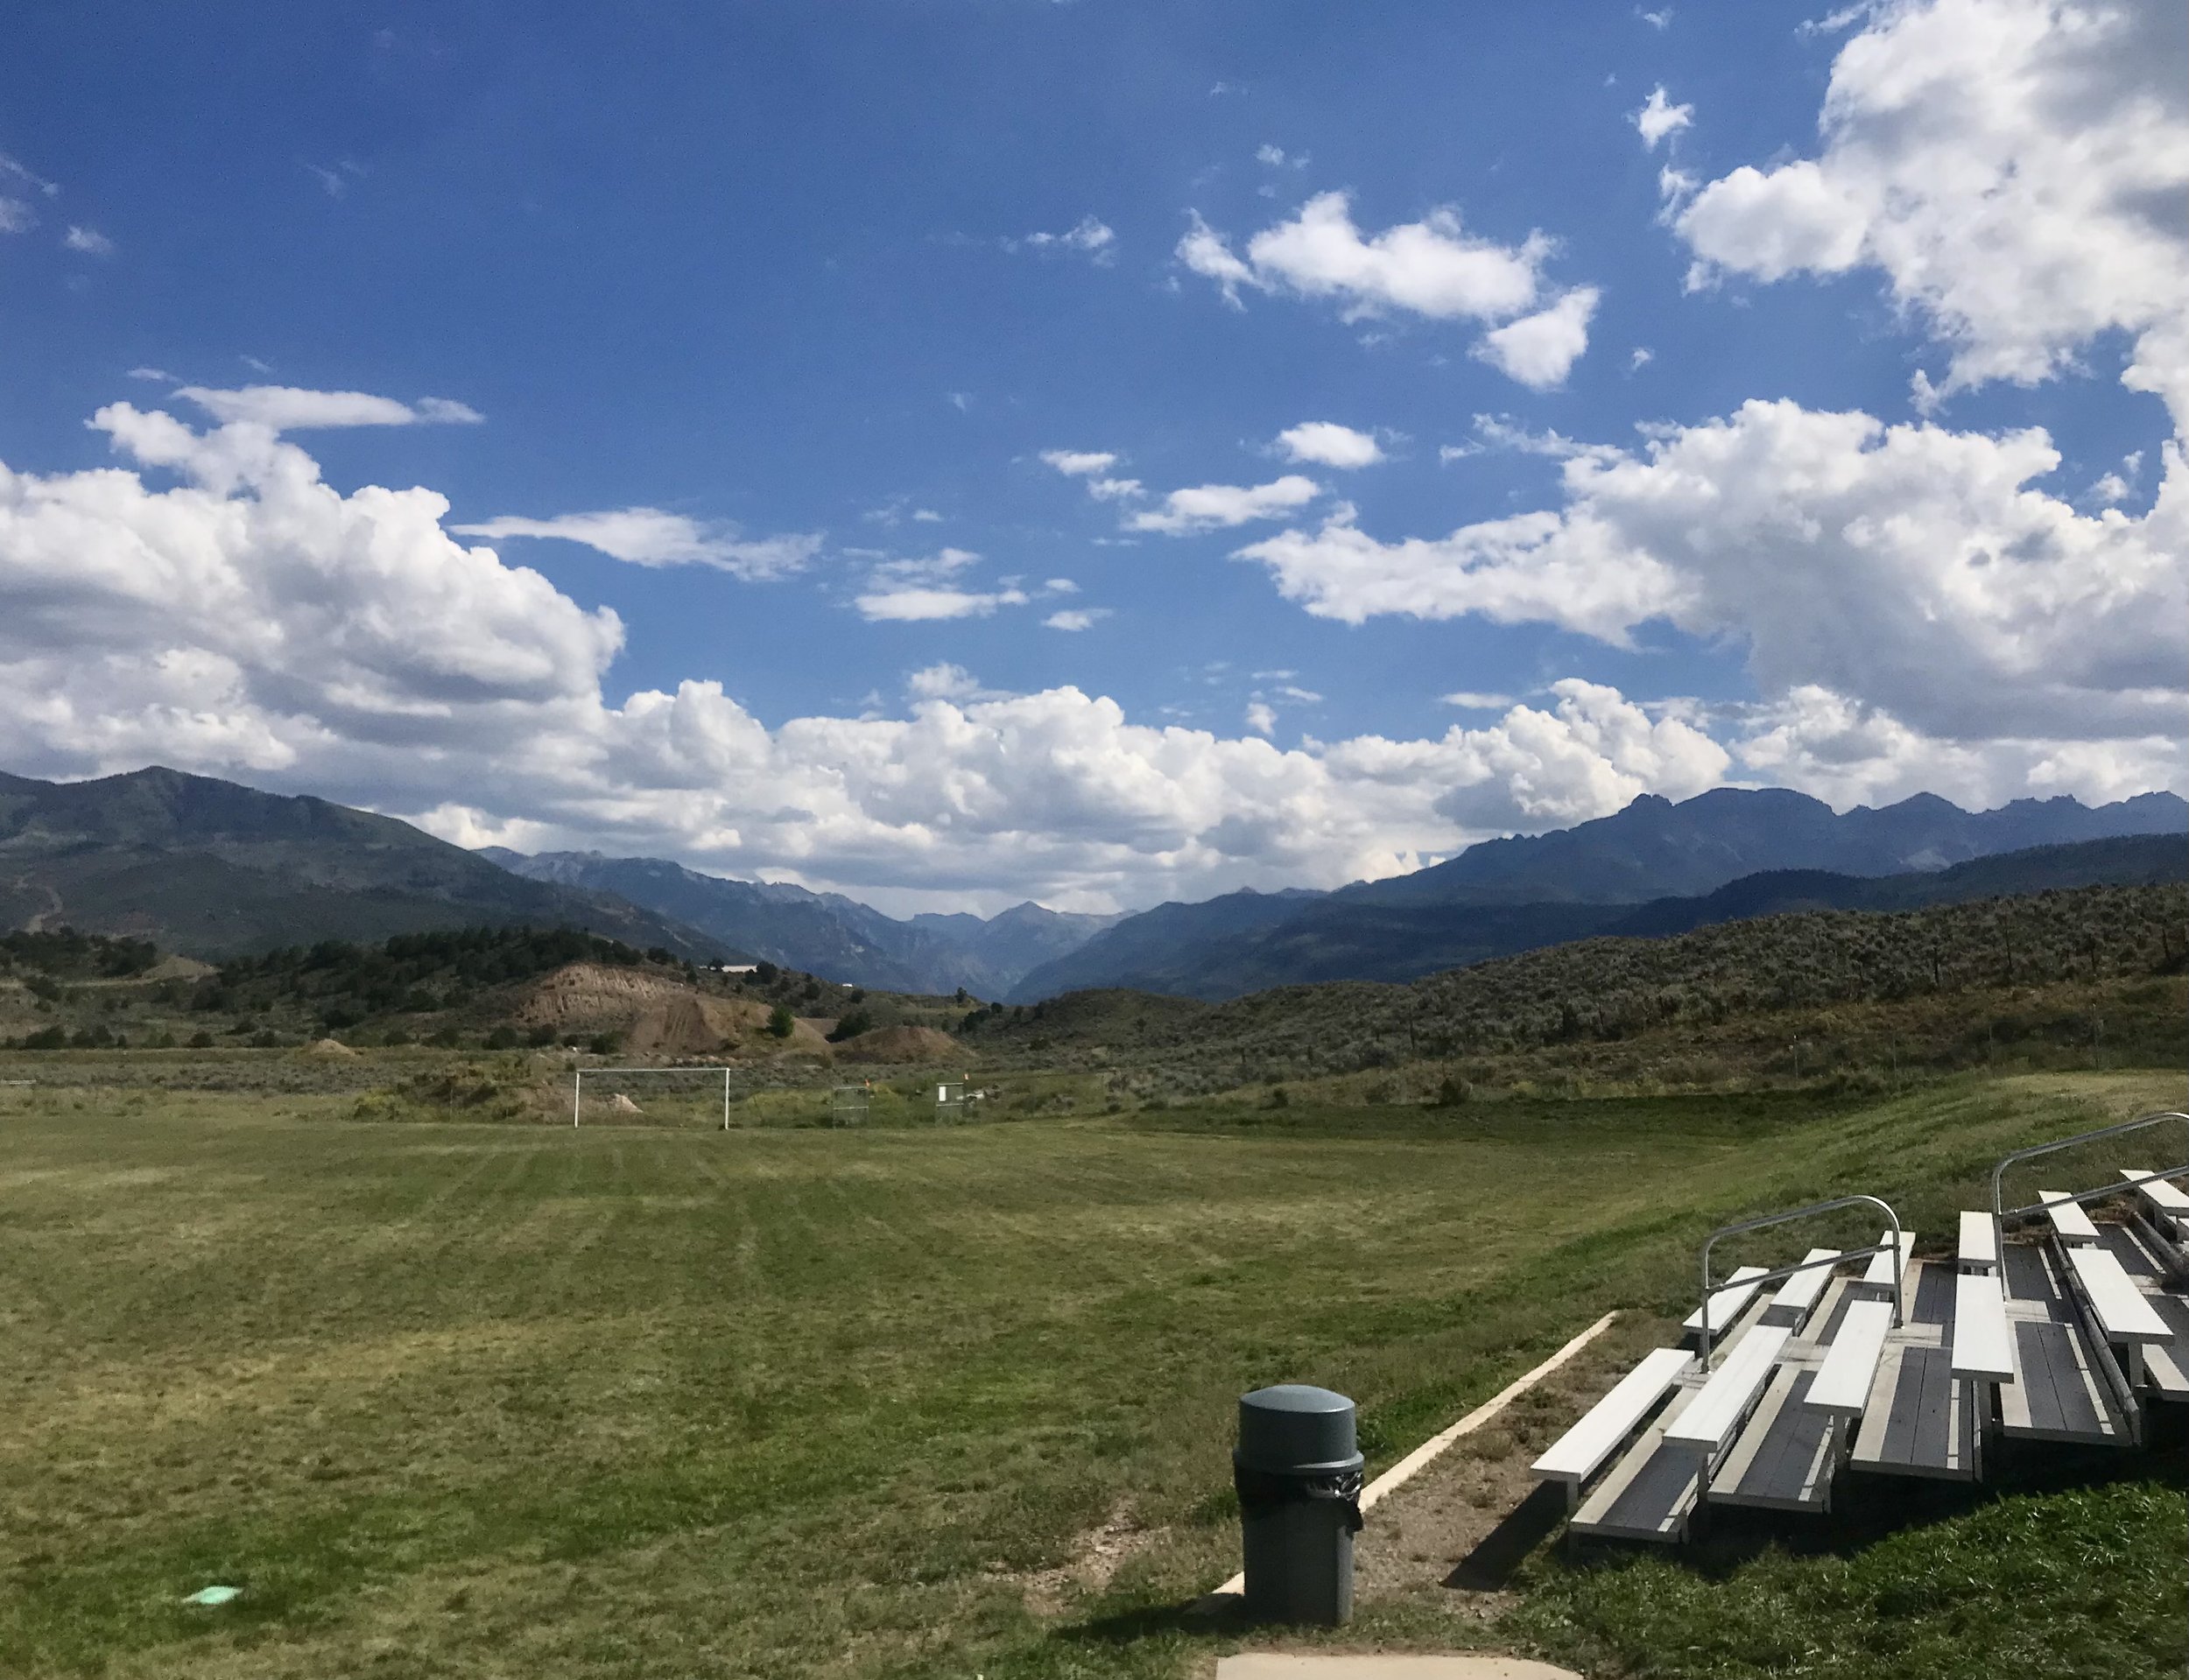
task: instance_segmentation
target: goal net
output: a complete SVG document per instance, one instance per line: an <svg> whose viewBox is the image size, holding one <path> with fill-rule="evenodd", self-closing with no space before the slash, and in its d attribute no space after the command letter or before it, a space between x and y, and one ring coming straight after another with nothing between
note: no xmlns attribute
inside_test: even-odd
<svg viewBox="0 0 2189 1680"><path fill-rule="evenodd" d="M724 1067L651 1067L623 1069L582 1068L574 1073L571 1114L573 1126L638 1126L729 1130L731 1110L731 1071Z"/></svg>

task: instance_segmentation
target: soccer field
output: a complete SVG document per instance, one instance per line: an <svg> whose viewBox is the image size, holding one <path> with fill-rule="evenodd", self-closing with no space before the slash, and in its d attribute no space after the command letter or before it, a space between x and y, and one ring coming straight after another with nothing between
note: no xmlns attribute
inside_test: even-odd
<svg viewBox="0 0 2189 1680"><path fill-rule="evenodd" d="M891 1130L718 1132L358 1122L347 1099L42 1090L0 1096L0 1672L32 1676L1189 1676L1239 1636L1179 1613L1237 1565L1228 1455L1235 1395L1272 1380L1315 1381L1357 1397L1372 1468L1405 1451L1609 1308L1686 1311L1698 1240L1714 1220L1849 1189L1883 1189L1916 1229L1938 1233L2004 1149L2166 1103L2178 1080L2119 1074L1960 1083L1879 1103L1738 1097L1485 1104L1459 1110L1179 1111L1109 1120ZM1556 1650L1632 1651L1632 1638L1684 1638L1659 1595L1621 1587L1675 1569L1582 1572L1548 1564L1505 1633ZM2153 1515L2079 1566L2113 1579L2152 1561L2180 1622L2178 1458L2137 1473ZM1501 1639L1496 1624L1446 1626L1407 1597L1365 1600L1353 1636L1423 1644ZM2159 1671L2165 1623L2109 1633L2112 1676ZM1739 1649L1664 1650L1662 1674L1763 1672ZM2005 1601L1964 1632L1974 1674L2017 1613ZM1765 1557L1773 1592L1798 1616L1803 1565ZM1105 1585L1071 1571L1094 1534L1118 1554ZM243 1589L217 1610L181 1602L215 1582Z"/></svg>

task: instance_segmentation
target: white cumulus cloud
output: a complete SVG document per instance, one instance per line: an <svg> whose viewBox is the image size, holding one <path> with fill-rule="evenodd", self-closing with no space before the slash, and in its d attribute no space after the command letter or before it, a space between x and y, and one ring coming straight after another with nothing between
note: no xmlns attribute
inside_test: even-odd
<svg viewBox="0 0 2189 1680"><path fill-rule="evenodd" d="M1303 422L1279 433L1278 440L1292 460L1346 469L1368 466L1384 459L1383 451L1376 436L1331 421Z"/></svg>
<svg viewBox="0 0 2189 1680"><path fill-rule="evenodd" d="M947 664L912 677L912 716L804 716L766 725L710 679L609 695L603 685L625 636L613 611L582 609L539 574L449 533L446 500L430 489L334 489L303 449L247 422L201 432L166 414L116 403L94 418L123 459L110 467L45 475L0 467L0 761L26 774L76 777L159 763L408 813L450 836L679 857L698 867L849 890L904 909L966 904L993 910L1030 896L1095 908L1301 882L1327 885L1406 869L1489 833L1600 814L1633 791L1691 791L1709 754L1609 690L1575 692L1556 707L1417 742L1368 738L1281 751L1267 739L1135 723L1115 701L1068 686L1001 695ZM876 568L878 584L969 595L1005 594L969 584L979 557L957 551Z"/></svg>
<svg viewBox="0 0 2189 1680"><path fill-rule="evenodd" d="M1336 301L1348 321L1399 312L1431 320L1503 323L1478 341L1475 352L1481 359L1538 389L1558 384L1586 347L1587 325L1599 295L1596 287L1573 287L1545 307L1543 266L1554 250L1553 241L1536 231L1514 246L1468 233L1454 209L1441 207L1422 219L1369 235L1354 222L1348 194L1331 191L1309 199L1294 217L1253 234L1241 256L1195 212L1175 254L1186 268L1216 282L1229 303L1242 307L1242 289Z"/></svg>
<svg viewBox="0 0 2189 1680"><path fill-rule="evenodd" d="M1355 622L1378 614L1551 622L1616 643L1651 618L1746 644L1750 671L1766 699L1811 685L1877 707L1924 733L1952 737L2137 738L2179 730L2178 629L2185 604L2178 556L2189 550L2189 480L2177 468L2141 520L2111 509L2091 516L2031 485L2056 469L2059 457L2041 430L1986 435L1807 410L1790 402L1749 402L1729 418L1660 431L1638 453L1580 453L1563 464L1564 505L1466 525L1444 538L1380 543L1342 516L1315 531L1288 531L1239 551L1270 568L1283 593L1320 615Z"/></svg>
<svg viewBox="0 0 2189 1680"><path fill-rule="evenodd" d="M1130 530L1173 535L1191 534L1270 518L1298 509L1321 493L1317 482L1300 474L1285 474L1266 484L1248 487L1209 484L1172 491L1160 506L1130 516L1125 524Z"/></svg>
<svg viewBox="0 0 2189 1680"><path fill-rule="evenodd" d="M1693 106L1670 103L1664 86L1658 85L1652 91L1644 106L1633 114L1633 120L1646 147L1652 150L1667 137L1690 126L1693 117Z"/></svg>
<svg viewBox="0 0 2189 1680"><path fill-rule="evenodd" d="M1587 349L1588 327L1600 296L1598 288L1584 285L1567 292L1548 308L1486 333L1472 353L1518 383L1540 391L1562 385L1573 364Z"/></svg>
<svg viewBox="0 0 2189 1680"><path fill-rule="evenodd" d="M2179 427L2189 418L2189 340L2182 280L2189 264L2189 14L2180 5L2050 0L1903 0L1876 5L1836 56L1821 116L1819 152L1761 168L1745 165L1700 188L1674 214L1674 226L1694 251L1696 285L1728 272L1766 281L1872 268L1883 273L1897 302L1946 345L1952 358L1938 395L1994 379L2029 383L2074 368L2081 348L2110 329L2129 334L2137 348L2123 383L2162 395Z"/></svg>

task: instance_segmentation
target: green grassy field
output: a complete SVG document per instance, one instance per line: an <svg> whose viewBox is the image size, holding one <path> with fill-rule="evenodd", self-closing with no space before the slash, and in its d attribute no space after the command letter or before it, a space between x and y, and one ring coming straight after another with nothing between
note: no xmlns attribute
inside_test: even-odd
<svg viewBox="0 0 2189 1680"><path fill-rule="evenodd" d="M1387 1463L1609 1308L1685 1311L1697 1241L1714 1220L1854 1187L1882 1190L1917 1228L1937 1233L2007 1148L2178 1100L2178 1077L2120 1074L1959 1080L1880 1101L1802 1094L1265 1111L1204 1109L935 1129L692 1131L360 1122L350 1094L0 1089L0 1672L29 1676L1186 1676L1242 1636L1185 1608L1236 1565L1228 1452L1235 1395L1270 1380L1318 1381L1358 1397L1371 1460ZM1652 1676L1988 1674L2030 1662L2038 1635L2115 1679L2180 1671L2185 1649L2184 1466L2178 1452L2119 1461L2121 1478L2007 1492L1839 1548L1736 1550L1578 1566L1539 1556L1496 1620L1459 1626L1411 1594L1364 1603L1351 1642L1512 1645ZM1131 1536L1113 1578L1087 1589L1061 1573L1097 1530ZM214 1581L244 1589L217 1611L180 1602Z"/></svg>

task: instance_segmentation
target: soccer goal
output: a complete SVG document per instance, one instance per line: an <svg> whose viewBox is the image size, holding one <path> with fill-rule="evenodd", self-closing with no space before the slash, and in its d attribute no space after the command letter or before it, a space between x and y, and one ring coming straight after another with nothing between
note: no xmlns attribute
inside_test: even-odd
<svg viewBox="0 0 2189 1680"><path fill-rule="evenodd" d="M731 1130L731 1070L727 1067L660 1067L639 1068L580 1068L574 1072L573 1125L641 1125L683 1128L700 1126Z"/></svg>

